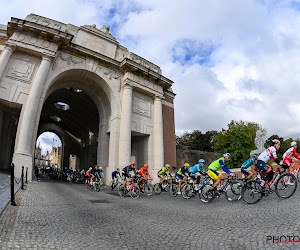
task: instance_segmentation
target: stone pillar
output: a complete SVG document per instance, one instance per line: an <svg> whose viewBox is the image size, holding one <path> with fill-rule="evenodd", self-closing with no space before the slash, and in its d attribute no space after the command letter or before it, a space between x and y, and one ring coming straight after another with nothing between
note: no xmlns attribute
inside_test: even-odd
<svg viewBox="0 0 300 250"><path fill-rule="evenodd" d="M35 122L37 118L37 113L40 102L41 93L49 70L51 65L51 59L47 56L43 56L41 63L32 84L29 95L27 101L25 105L22 109L24 108L24 113L21 121L20 122L19 133L19 137L18 144L16 148L16 152L14 154L13 160L16 167L16 176L19 177L17 173L21 171L21 166L29 167L29 173L33 172L32 171L32 165L34 161L32 159L32 154L31 150L32 142L35 138L34 133L33 135Z"/></svg>
<svg viewBox="0 0 300 250"><path fill-rule="evenodd" d="M2 78L3 74L4 71L7 65L10 58L16 47L12 45L6 45L0 56L0 79Z"/></svg>
<svg viewBox="0 0 300 250"><path fill-rule="evenodd" d="M133 91L132 86L126 84L124 87L123 91L121 111L120 131L119 142L119 165L120 167L124 167L130 164L131 156L131 128L132 106L132 93Z"/></svg>
<svg viewBox="0 0 300 250"><path fill-rule="evenodd" d="M153 135L153 146L154 146L153 150L154 164L153 168L154 170L158 170L163 167L164 163L164 155L163 134L163 129L162 108L162 96L156 96L154 100L153 115L154 122Z"/></svg>

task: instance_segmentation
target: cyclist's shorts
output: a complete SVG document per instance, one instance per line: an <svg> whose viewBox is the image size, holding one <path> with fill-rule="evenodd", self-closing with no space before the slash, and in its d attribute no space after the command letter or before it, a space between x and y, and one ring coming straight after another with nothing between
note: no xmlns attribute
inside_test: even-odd
<svg viewBox="0 0 300 250"><path fill-rule="evenodd" d="M126 172L122 172L122 176L125 181L126 178L130 178L129 177Z"/></svg>
<svg viewBox="0 0 300 250"><path fill-rule="evenodd" d="M112 179L118 178L117 177L117 173L113 172L112 175Z"/></svg>
<svg viewBox="0 0 300 250"><path fill-rule="evenodd" d="M282 162L290 167L292 162L292 159L290 158L286 158L283 160L284 161Z"/></svg>
<svg viewBox="0 0 300 250"><path fill-rule="evenodd" d="M257 163L257 165L256 165L258 169L260 169L262 172L267 173L271 172L272 168L263 161L262 160L258 160Z"/></svg>
<svg viewBox="0 0 300 250"><path fill-rule="evenodd" d="M161 174L163 175L158 174L156 175L160 178L167 177L167 174L165 173Z"/></svg>
<svg viewBox="0 0 300 250"><path fill-rule="evenodd" d="M184 175L181 175L175 174L175 178L178 180L183 180L184 179Z"/></svg>
<svg viewBox="0 0 300 250"><path fill-rule="evenodd" d="M249 175L251 171L250 170L245 168L241 168L241 172L244 174Z"/></svg>
<svg viewBox="0 0 300 250"><path fill-rule="evenodd" d="M216 171L212 170L213 169L208 169L208 172L207 173L211 179L215 180L221 177L221 174Z"/></svg>

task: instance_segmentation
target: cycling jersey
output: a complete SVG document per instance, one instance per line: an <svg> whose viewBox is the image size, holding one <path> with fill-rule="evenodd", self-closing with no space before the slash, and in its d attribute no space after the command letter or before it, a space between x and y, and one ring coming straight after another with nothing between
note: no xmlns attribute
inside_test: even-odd
<svg viewBox="0 0 300 250"><path fill-rule="evenodd" d="M179 169L176 173L177 175L181 176L185 175L186 176L185 170L186 172L185 167L183 167Z"/></svg>
<svg viewBox="0 0 300 250"><path fill-rule="evenodd" d="M241 168L244 169L246 169L253 165L255 165L255 158L253 157L251 158L250 158L242 164Z"/></svg>
<svg viewBox="0 0 300 250"><path fill-rule="evenodd" d="M300 160L300 157L297 153L294 147L292 147L286 151L283 156L283 159L290 158L293 156L298 159Z"/></svg>
<svg viewBox="0 0 300 250"><path fill-rule="evenodd" d="M168 169L165 167L162 168L162 169L158 171L158 173L159 175L168 174L170 175L170 173L169 169Z"/></svg>
<svg viewBox="0 0 300 250"><path fill-rule="evenodd" d="M204 168L199 164L198 164L194 165L194 166L189 168L188 172L193 173L199 172L200 171L204 171Z"/></svg>
<svg viewBox="0 0 300 250"><path fill-rule="evenodd" d="M209 170L213 170L215 173L218 169L222 168L223 171L229 174L233 173L227 168L227 165L225 161L224 157L222 157L217 160L211 163L208 168Z"/></svg>
<svg viewBox="0 0 300 250"><path fill-rule="evenodd" d="M88 170L85 175L85 176L90 177L91 175L91 170Z"/></svg>
<svg viewBox="0 0 300 250"><path fill-rule="evenodd" d="M135 168L131 166L133 165L128 165L130 166L126 166L126 167L122 169L122 175L126 176L127 177L131 176L129 174L130 171L134 171L135 174Z"/></svg>
<svg viewBox="0 0 300 250"><path fill-rule="evenodd" d="M276 148L273 146L270 147L259 155L258 160L261 160L265 162L266 163L271 159L273 158L274 160L278 159L278 157L276 153Z"/></svg>
<svg viewBox="0 0 300 250"><path fill-rule="evenodd" d="M120 172L116 171L112 172L112 179L118 178L117 177L118 174L120 177Z"/></svg>
<svg viewBox="0 0 300 250"><path fill-rule="evenodd" d="M137 171L139 175L140 174L141 175L146 179L145 172L149 177L151 180L152 178L150 174L147 169L145 169L144 167L142 168Z"/></svg>

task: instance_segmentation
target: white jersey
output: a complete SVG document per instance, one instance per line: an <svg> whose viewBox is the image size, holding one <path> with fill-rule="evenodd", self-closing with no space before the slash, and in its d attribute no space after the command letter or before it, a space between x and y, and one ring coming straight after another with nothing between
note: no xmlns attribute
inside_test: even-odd
<svg viewBox="0 0 300 250"><path fill-rule="evenodd" d="M276 152L276 148L273 146L272 146L266 150L259 155L258 160L261 160L265 162L266 163L271 159L273 158L274 160L278 158Z"/></svg>

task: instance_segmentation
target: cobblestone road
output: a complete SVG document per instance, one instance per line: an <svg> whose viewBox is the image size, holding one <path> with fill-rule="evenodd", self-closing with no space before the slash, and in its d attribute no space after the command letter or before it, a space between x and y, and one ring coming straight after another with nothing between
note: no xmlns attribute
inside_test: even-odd
<svg viewBox="0 0 300 250"><path fill-rule="evenodd" d="M271 244L267 242L267 236L300 236L300 225L299 221L300 207L300 188L292 198L285 200L281 200L274 194L268 197L264 197L260 203L253 205L248 205L242 201L233 203L226 201L224 196L208 204L203 203L196 197L190 200L185 200L180 196L173 198L165 193L148 197L141 195L139 199L134 200L129 197L122 198L116 195L110 194L108 189L100 192L90 191L82 185L70 185L63 183L41 181L30 183L25 191L19 189L16 200L20 206L14 207L8 206L0 216L0 245L4 249L8 248L75 249L86 249L90 247L96 249L300 249L300 243ZM103 203L93 203L89 200L98 200Z"/></svg>

